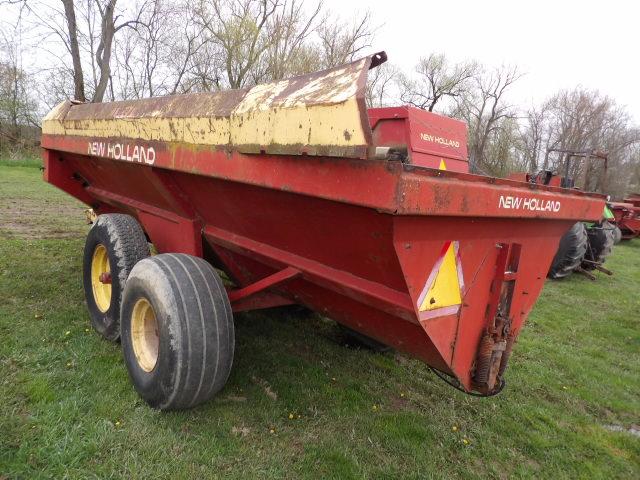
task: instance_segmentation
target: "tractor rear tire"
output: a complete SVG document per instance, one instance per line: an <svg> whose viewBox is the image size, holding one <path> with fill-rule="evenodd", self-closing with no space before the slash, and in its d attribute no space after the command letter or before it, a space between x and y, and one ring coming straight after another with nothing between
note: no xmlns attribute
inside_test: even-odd
<svg viewBox="0 0 640 480"><path fill-rule="evenodd" d="M614 245L615 245L619 244L622 239L622 233L620 228L616 225L613 231L614 239Z"/></svg>
<svg viewBox="0 0 640 480"><path fill-rule="evenodd" d="M564 235L560 241L558 250L552 262L551 268L548 273L548 277L554 279L558 279L566 277L579 267L587 249L588 238L585 226L582 222L576 222Z"/></svg>
<svg viewBox="0 0 640 480"><path fill-rule="evenodd" d="M97 218L86 238L83 257L83 280L86 302L93 328L107 340L116 341L121 333L119 325L122 294L129 274L137 262L149 256L149 248L143 229L134 217L124 214L103 214Z"/></svg>
<svg viewBox="0 0 640 480"><path fill-rule="evenodd" d="M212 266L203 259L184 254L161 254L143 260L135 266L128 279L123 298L121 315L122 333L121 340L124 358L132 382L137 392L151 407L161 410L176 410L189 408L207 401L223 388L229 376L233 361L235 342L232 310L222 281Z"/></svg>
<svg viewBox="0 0 640 480"><path fill-rule="evenodd" d="M611 254L614 243L614 225L606 221L599 225L595 225L587 229L588 241L588 245L586 253L584 257L585 262L582 263L582 267L586 270L591 270L595 269L595 265L604 263L607 257Z"/></svg>

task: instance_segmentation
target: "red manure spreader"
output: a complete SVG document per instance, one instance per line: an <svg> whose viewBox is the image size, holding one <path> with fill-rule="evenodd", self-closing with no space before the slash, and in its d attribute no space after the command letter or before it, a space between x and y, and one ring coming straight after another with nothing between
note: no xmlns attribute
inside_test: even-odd
<svg viewBox="0 0 640 480"><path fill-rule="evenodd" d="M640 194L634 193L628 196L623 202L611 202L609 206L615 218L615 222L621 232L621 240L629 240L634 238L640 236Z"/></svg>
<svg viewBox="0 0 640 480"><path fill-rule="evenodd" d="M223 388L232 366L234 351L233 312L292 304L304 305L365 336L421 359L463 390L487 396L499 392L514 343L543 286L560 238L577 220L597 221L605 207L603 197L567 189L467 174L466 126L458 121L408 107L365 109L366 73L387 58L381 53L332 69L246 89L97 104L61 103L43 120L44 179L87 204L97 215L85 243L83 274L86 299L93 327L108 340L121 339L125 362L136 390L151 406L161 409L187 408L207 400ZM149 241L160 254L150 255Z"/></svg>
<svg viewBox="0 0 640 480"><path fill-rule="evenodd" d="M611 222L614 218L609 210L605 208L600 219L596 222L577 222L562 236L548 273L548 277L554 279L564 278L576 271L593 280L597 279L590 271L597 270L612 276L612 271L602 266L611 253L614 245L619 241L620 233L616 225ZM513 173L508 178L537 184L589 191L605 184L608 167L608 153L596 150L581 150L554 148L548 148L547 155L553 152L560 155L556 163L558 171L544 169L536 173L521 172ZM581 169L575 177L575 161L584 163Z"/></svg>
<svg viewBox="0 0 640 480"><path fill-rule="evenodd" d="M613 215L616 225L620 230L621 240L630 240L640 235L640 201L638 205L634 205L629 198L622 202L611 202L607 204Z"/></svg>

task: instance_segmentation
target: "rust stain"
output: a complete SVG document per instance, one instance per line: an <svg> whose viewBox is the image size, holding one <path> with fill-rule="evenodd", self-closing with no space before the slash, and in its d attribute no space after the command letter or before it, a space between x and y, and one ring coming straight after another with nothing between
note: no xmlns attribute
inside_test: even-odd
<svg viewBox="0 0 640 480"><path fill-rule="evenodd" d="M446 186L442 186L438 184L436 184L433 189L433 193L434 199L433 204L431 208L432 211L436 212L448 209L451 202L450 190Z"/></svg>
<svg viewBox="0 0 640 480"><path fill-rule="evenodd" d="M466 213L469 212L469 208L468 199L467 194L463 195L461 203L460 210L462 213Z"/></svg>

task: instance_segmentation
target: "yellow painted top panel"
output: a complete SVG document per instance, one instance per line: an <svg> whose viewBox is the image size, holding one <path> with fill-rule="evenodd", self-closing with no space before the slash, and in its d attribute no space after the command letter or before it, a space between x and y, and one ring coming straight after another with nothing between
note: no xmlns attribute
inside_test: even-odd
<svg viewBox="0 0 640 480"><path fill-rule="evenodd" d="M366 113L364 98L367 71L373 63L385 58L381 53L333 69L240 90L211 93L202 93L98 104L77 104L67 101L54 108L43 120L43 134L139 140L153 142L166 142L216 146L246 153L278 153L360 157L365 156L371 135Z"/></svg>

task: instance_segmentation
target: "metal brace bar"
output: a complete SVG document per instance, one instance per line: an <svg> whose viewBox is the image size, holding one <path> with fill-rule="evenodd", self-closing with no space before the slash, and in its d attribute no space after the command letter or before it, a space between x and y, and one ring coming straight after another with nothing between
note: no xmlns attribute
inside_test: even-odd
<svg viewBox="0 0 640 480"><path fill-rule="evenodd" d="M301 271L292 267L287 267L275 273L247 286L239 289L233 290L228 293L229 299L231 303L241 300L261 292L275 285L294 278L300 275Z"/></svg>

